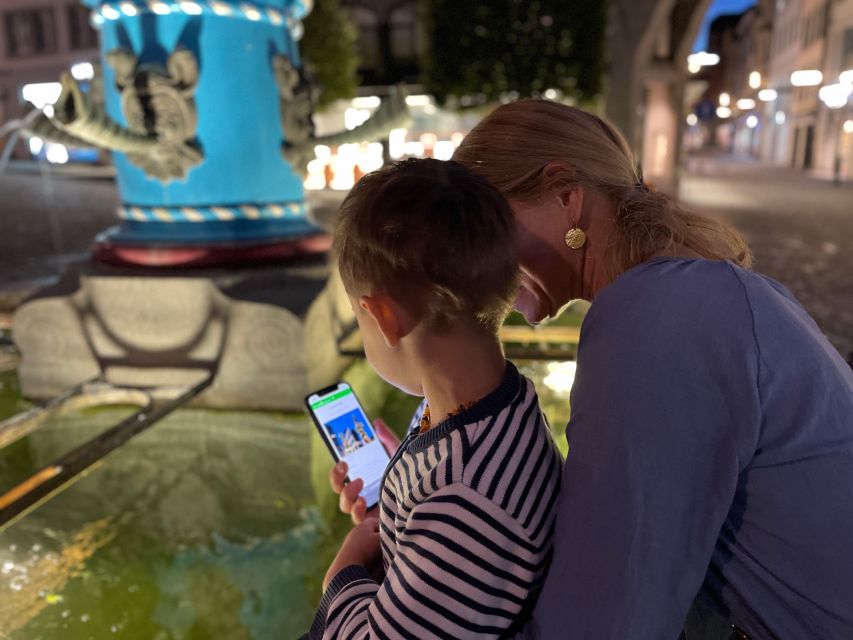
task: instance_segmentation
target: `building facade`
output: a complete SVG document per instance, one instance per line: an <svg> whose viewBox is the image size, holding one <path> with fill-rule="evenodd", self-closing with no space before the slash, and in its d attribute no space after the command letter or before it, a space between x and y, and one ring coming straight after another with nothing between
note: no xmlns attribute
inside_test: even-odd
<svg viewBox="0 0 853 640"><path fill-rule="evenodd" d="M362 85L373 87L400 83L419 84L421 79L421 59L425 44L424 20L421 14L421 4L414 0L343 0L342 4L348 13L352 22L358 29L357 47L360 61L359 70Z"/></svg>
<svg viewBox="0 0 853 640"><path fill-rule="evenodd" d="M77 0L0 0L0 120L5 121L20 116L26 108L21 89L27 84L56 82L61 72L80 62L96 62L98 58L98 35L89 22L89 10Z"/></svg>
<svg viewBox="0 0 853 640"><path fill-rule="evenodd" d="M841 177L853 178L853 106L848 98L847 105L837 108L832 108L822 103L818 105L815 166L821 173ZM838 0L832 3L826 35L825 54L823 69L823 84L839 83L842 79L847 83L853 83L853 0Z"/></svg>

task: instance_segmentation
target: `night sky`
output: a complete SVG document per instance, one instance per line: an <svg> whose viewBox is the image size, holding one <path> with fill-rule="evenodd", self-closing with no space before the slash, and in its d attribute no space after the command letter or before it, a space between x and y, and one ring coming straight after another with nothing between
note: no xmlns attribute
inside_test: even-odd
<svg viewBox="0 0 853 640"><path fill-rule="evenodd" d="M715 0L704 19L702 28L693 49L694 51L702 51L706 49L707 45L708 29L712 21L720 15L741 13L750 7L756 4L756 0Z"/></svg>

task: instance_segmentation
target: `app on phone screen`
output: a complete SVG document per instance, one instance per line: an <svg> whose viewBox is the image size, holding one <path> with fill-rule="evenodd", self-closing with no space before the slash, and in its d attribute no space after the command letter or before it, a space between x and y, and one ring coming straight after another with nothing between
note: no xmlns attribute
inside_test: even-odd
<svg viewBox="0 0 853 640"><path fill-rule="evenodd" d="M323 434L337 453L339 459L345 460L349 466L348 475L350 479L362 478L365 484L361 494L369 507L378 502L382 476L389 459L373 428L360 406L351 388L343 387L323 397L315 395L309 398L310 407L320 425Z"/></svg>

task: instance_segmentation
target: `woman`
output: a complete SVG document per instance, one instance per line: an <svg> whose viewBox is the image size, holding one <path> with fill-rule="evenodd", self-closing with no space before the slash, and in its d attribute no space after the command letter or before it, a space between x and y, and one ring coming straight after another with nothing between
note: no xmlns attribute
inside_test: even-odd
<svg viewBox="0 0 853 640"><path fill-rule="evenodd" d="M853 450L853 373L799 304L780 284L749 271L750 253L738 234L722 224L684 212L672 199L647 189L623 138L599 117L550 101L532 100L501 106L472 131L453 157L490 181L508 198L521 229L522 282L516 306L531 323L553 316L569 301L580 298L593 302L582 329L567 437L570 447L563 474L552 565L527 633L528 637L676 639L696 595L751 638L853 638ZM341 493L341 508L352 512L357 484ZM333 475L333 486L341 491L342 477Z"/></svg>

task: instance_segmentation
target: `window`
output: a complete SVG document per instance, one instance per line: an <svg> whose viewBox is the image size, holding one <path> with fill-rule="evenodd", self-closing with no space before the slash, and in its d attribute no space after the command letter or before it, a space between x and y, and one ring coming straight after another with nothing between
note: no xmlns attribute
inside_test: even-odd
<svg viewBox="0 0 853 640"><path fill-rule="evenodd" d="M377 69L380 65L378 18L374 11L360 6L350 6L349 10L352 20L358 29L358 50L360 58L360 68L365 69Z"/></svg>
<svg viewBox="0 0 853 640"><path fill-rule="evenodd" d="M57 48L53 10L48 7L43 8L18 10L7 13L4 17L7 43L7 56L12 57L23 57L55 53Z"/></svg>
<svg viewBox="0 0 853 640"><path fill-rule="evenodd" d="M842 51L841 70L845 71L853 68L853 28L848 28L844 34L842 46Z"/></svg>
<svg viewBox="0 0 853 640"><path fill-rule="evenodd" d="M394 58L401 61L409 61L417 58L420 52L415 7L410 3L399 6L392 11L389 18L391 51Z"/></svg>
<svg viewBox="0 0 853 640"><path fill-rule="evenodd" d="M73 50L84 49L97 48L98 44L98 34L92 27L89 21L89 11L86 7L77 4L67 6L67 15L69 26L70 45Z"/></svg>

